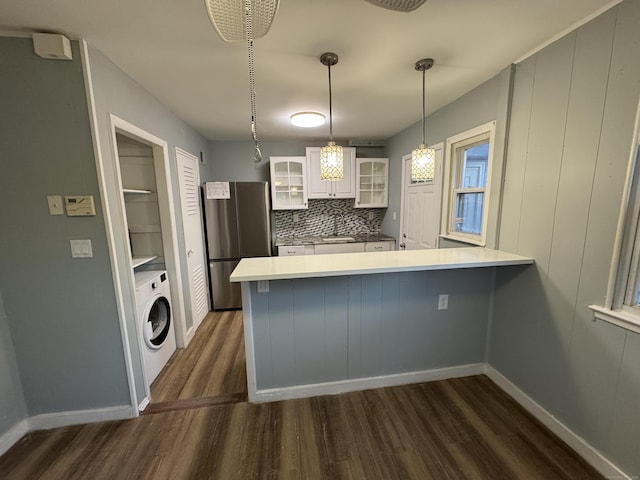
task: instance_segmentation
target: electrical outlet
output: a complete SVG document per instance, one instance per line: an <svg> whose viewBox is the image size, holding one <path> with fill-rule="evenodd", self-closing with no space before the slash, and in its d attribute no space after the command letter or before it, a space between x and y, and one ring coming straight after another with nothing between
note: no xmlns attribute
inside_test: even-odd
<svg viewBox="0 0 640 480"><path fill-rule="evenodd" d="M295 223L299 222L299 213L295 212L292 215L292 219L293 223Z"/></svg>
<svg viewBox="0 0 640 480"><path fill-rule="evenodd" d="M265 293L269 292L269 281L267 280L258 280L257 283L257 291L260 293Z"/></svg>
<svg viewBox="0 0 640 480"><path fill-rule="evenodd" d="M441 294L440 296L439 294L438 305L438 310L447 310L448 308L448 294Z"/></svg>
<svg viewBox="0 0 640 480"><path fill-rule="evenodd" d="M374 212L373 211L369 211L368 214L368 218L369 220L373 220L374 216Z"/></svg>

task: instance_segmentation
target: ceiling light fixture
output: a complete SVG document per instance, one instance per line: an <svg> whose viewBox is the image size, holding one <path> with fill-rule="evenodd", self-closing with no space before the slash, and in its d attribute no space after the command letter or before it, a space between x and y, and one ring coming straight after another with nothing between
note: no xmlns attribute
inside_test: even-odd
<svg viewBox="0 0 640 480"><path fill-rule="evenodd" d="M322 114L318 112L298 112L290 115L290 120L291 124L298 127L307 128L317 127L323 125L326 117Z"/></svg>
<svg viewBox="0 0 640 480"><path fill-rule="evenodd" d="M409 12L414 10L421 6L427 0L364 0L369 3L380 7L396 11L403 12Z"/></svg>
<svg viewBox="0 0 640 480"><path fill-rule="evenodd" d="M322 180L336 181L344 179L343 158L343 151L342 146L336 145L333 140L332 123L332 103L331 80L331 66L338 64L338 55L334 53L328 52L321 55L320 60L322 64L328 67L329 93L329 114L330 136L328 144L320 149L320 171Z"/></svg>
<svg viewBox="0 0 640 480"><path fill-rule="evenodd" d="M255 147L253 161L259 164L263 158L259 145L257 130L256 96L255 85L254 52L253 43L254 39L264 36L270 28L279 6L279 0L205 0L205 4L210 20L219 36L227 42L247 41L247 46L249 73L249 84L251 119L251 132Z"/></svg>
<svg viewBox="0 0 640 480"><path fill-rule="evenodd" d="M412 151L411 176L411 180L417 182L433 181L435 176L435 150L426 146L426 135L425 120L426 116L425 85L425 72L433 66L434 60L430 58L426 58L417 61L415 65L415 70L422 72L422 142L418 148Z"/></svg>

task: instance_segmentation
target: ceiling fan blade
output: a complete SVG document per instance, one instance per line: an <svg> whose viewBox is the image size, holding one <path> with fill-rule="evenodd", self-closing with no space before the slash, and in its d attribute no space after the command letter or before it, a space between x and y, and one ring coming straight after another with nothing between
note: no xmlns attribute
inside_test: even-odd
<svg viewBox="0 0 640 480"><path fill-rule="evenodd" d="M414 10L421 6L427 0L364 0L369 3L380 7L396 11L403 12L409 12Z"/></svg>

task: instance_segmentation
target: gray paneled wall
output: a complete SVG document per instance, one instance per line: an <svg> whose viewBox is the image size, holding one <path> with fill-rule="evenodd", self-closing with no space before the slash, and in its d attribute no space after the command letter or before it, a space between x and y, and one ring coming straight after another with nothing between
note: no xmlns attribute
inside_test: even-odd
<svg viewBox="0 0 640 480"><path fill-rule="evenodd" d="M516 72L501 224L500 248L536 258L536 267L523 271L499 270L497 274L494 312L490 340L489 363L598 450L632 476L640 476L640 418L637 413L640 402L640 336L603 322L595 322L586 305L604 302L618 214L640 91L640 1L627 0L519 64Z"/></svg>
<svg viewBox="0 0 640 480"><path fill-rule="evenodd" d="M252 304L256 369L259 389L263 389L412 372L484 362L492 290L493 268L399 273L270 281L270 293L257 293L252 281ZM449 310L437 310L439 294L449 294Z"/></svg>

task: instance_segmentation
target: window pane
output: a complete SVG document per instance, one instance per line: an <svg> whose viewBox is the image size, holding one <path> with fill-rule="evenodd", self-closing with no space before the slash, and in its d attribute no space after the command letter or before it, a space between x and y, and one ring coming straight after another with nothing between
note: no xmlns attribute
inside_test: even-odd
<svg viewBox="0 0 640 480"><path fill-rule="evenodd" d="M290 164L289 162L289 167L290 175L302 175L302 163L292 162Z"/></svg>
<svg viewBox="0 0 640 480"><path fill-rule="evenodd" d="M454 231L456 232L480 235L482 226L482 216L484 197L484 193L458 193L456 196Z"/></svg>
<svg viewBox="0 0 640 480"><path fill-rule="evenodd" d="M489 142L466 148L464 154L461 188L471 188L486 187L489 149Z"/></svg>

